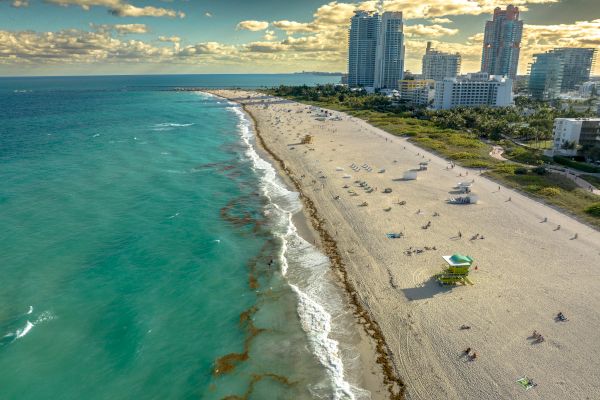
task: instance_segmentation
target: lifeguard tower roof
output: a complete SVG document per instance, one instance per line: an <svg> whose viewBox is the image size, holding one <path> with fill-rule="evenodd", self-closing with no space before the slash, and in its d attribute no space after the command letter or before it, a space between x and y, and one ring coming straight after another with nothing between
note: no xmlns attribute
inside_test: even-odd
<svg viewBox="0 0 600 400"><path fill-rule="evenodd" d="M442 256L445 261L451 266L456 267L465 266L469 266L472 264L473 260L471 257L459 254L460 253L456 253L451 256Z"/></svg>

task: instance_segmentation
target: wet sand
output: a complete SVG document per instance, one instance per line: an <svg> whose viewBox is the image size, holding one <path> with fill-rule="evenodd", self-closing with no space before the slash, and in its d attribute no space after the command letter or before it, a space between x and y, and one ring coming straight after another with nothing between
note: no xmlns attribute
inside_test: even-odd
<svg viewBox="0 0 600 400"><path fill-rule="evenodd" d="M363 351L374 351L379 360L377 376L367 367L368 389L373 390L373 377L386 382L387 397L402 392L399 379L406 385L406 399L464 399L531 398L538 399L597 398L600 392L600 327L600 233L559 212L478 175L476 171L459 168L448 169L447 161L343 113L332 112L339 120L318 121L308 106L244 91L214 91L218 95L240 102L254 119L267 151L279 162L288 179L304 196L305 212L324 252L328 255L369 338ZM442 256L458 252L469 255L475 260L470 277L473 285L442 288L432 277L444 267ZM444 200L458 195L454 188L459 181L472 180L480 201L477 205L450 205ZM404 172L430 160L429 168L412 181L400 180ZM515 381L527 375L539 385L526 391ZM546 340L537 344L531 336L536 329ZM313 135L313 144L299 144L306 133ZM366 181L374 190L368 194L356 181ZM561 323L553 318L561 310L569 320ZM404 233L402 239L387 239L385 233ZM464 350L469 347L478 354L475 360L465 355ZM359 166L357 173L349 167L352 163ZM393 190L390 194L381 193L387 186Z"/></svg>

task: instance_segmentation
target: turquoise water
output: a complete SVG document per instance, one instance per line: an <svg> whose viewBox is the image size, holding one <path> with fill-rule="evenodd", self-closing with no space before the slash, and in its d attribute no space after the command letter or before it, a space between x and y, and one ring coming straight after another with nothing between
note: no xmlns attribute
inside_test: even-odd
<svg viewBox="0 0 600 400"><path fill-rule="evenodd" d="M242 113L233 105L203 93L160 91L149 77L120 77L110 83L101 78L49 78L0 80L0 271L3 276L0 299L0 399L145 399L296 398L354 398L365 394L355 386L360 365L350 347L355 338L343 298L331 283L326 259L297 235L289 217L299 208L296 194L282 187L270 166L253 151L253 135ZM160 87L185 85L171 77L158 82Z"/></svg>

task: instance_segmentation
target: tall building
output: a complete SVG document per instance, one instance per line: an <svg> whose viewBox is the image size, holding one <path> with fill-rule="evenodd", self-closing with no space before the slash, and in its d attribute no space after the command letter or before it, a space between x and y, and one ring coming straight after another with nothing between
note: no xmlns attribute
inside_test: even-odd
<svg viewBox="0 0 600 400"><path fill-rule="evenodd" d="M595 48L557 48L550 51L562 58L564 65L563 76L561 90L563 92L576 89L577 86L589 80L597 49Z"/></svg>
<svg viewBox="0 0 600 400"><path fill-rule="evenodd" d="M461 62L461 56L457 53L454 54L441 52L431 48L431 42L427 42L426 52L422 59L422 79L432 79L437 81L441 81L445 78L453 78L460 74Z"/></svg>
<svg viewBox="0 0 600 400"><path fill-rule="evenodd" d="M449 109L460 106L473 107L479 106L504 107L512 105L513 103L512 80L503 76L495 76L484 73L477 73L455 78L446 78L442 81L435 82L435 95L433 108L438 109Z"/></svg>
<svg viewBox="0 0 600 400"><path fill-rule="evenodd" d="M491 75L504 75L514 80L517 72L523 26L523 21L519 21L519 8L509 5L505 11L498 7L495 8L492 21L487 21L485 27L481 67L481 71L489 73Z"/></svg>
<svg viewBox="0 0 600 400"><path fill-rule="evenodd" d="M348 85L352 87L360 86L367 87L374 87L375 73L377 42L380 29L381 19L380 15L376 13L374 14L364 11L358 11L351 19L349 34L348 71Z"/></svg>
<svg viewBox="0 0 600 400"><path fill-rule="evenodd" d="M551 52L534 54L534 61L530 67L529 83L528 87L531 95L534 99L541 100L550 100L558 97L561 91L561 87L563 80L564 63L562 59L558 54Z"/></svg>
<svg viewBox="0 0 600 400"><path fill-rule="evenodd" d="M404 44L402 12L386 12L382 14L363 11L357 11L351 19L349 35L348 70L348 86L360 86L381 89L397 89L399 80L403 79L404 61Z"/></svg>
<svg viewBox="0 0 600 400"><path fill-rule="evenodd" d="M378 89L397 89L399 80L403 79L404 67L404 46L403 23L402 12L384 12L381 19L380 30L378 37L376 53L376 66L374 80L374 87Z"/></svg>
<svg viewBox="0 0 600 400"><path fill-rule="evenodd" d="M535 61L530 67L529 90L532 96L537 99L543 100L547 100L558 97L558 93L573 90L582 85L589 80L591 71L595 60L596 48L557 48L544 53L534 55Z"/></svg>

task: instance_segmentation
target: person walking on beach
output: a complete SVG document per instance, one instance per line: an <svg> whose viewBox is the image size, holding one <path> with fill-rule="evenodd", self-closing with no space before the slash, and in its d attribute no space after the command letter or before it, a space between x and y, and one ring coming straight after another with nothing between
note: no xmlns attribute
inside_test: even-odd
<svg viewBox="0 0 600 400"><path fill-rule="evenodd" d="M460 230L458 233L458 237L461 238L462 238L462 234Z"/></svg>

